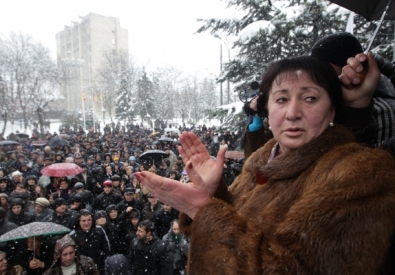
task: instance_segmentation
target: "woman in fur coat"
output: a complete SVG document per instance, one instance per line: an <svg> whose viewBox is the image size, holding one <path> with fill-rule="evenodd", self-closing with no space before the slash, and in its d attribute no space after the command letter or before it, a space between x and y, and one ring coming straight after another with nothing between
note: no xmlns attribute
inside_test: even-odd
<svg viewBox="0 0 395 275"><path fill-rule="evenodd" d="M390 274L394 255L390 255L395 227L395 163L391 156L380 149L370 149L354 142L354 135L339 123L339 109L342 103L342 88L334 70L328 65L307 56L279 61L272 64L264 76L260 88L260 104L266 112L274 138L248 158L241 173L228 190L220 180L225 150L221 149L215 162L211 158L198 138L192 133L183 133L180 138L183 147L179 148L192 184L182 184L147 173L135 174L138 179L154 196L186 214L179 217L184 233L191 237L188 267L189 274ZM364 83L358 86L347 85L351 101L354 93L367 93L373 90L379 77L378 69L370 53L368 54L369 69ZM354 67L350 65L342 71L348 79L356 78Z"/></svg>

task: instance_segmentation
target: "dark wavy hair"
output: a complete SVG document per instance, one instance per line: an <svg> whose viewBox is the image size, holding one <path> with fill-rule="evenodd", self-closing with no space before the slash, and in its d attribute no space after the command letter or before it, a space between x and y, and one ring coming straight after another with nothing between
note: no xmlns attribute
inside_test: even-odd
<svg viewBox="0 0 395 275"><path fill-rule="evenodd" d="M335 117L334 122L339 122L340 109L342 106L342 89L340 81L336 72L330 64L309 56L300 56L298 57L288 58L272 63L267 69L262 78L259 90L260 94L258 100L258 112L267 116L267 104L271 88L274 81L281 81L288 76L295 75L296 70L301 70L307 73L312 81L319 86L325 89L329 96L332 108L335 110Z"/></svg>

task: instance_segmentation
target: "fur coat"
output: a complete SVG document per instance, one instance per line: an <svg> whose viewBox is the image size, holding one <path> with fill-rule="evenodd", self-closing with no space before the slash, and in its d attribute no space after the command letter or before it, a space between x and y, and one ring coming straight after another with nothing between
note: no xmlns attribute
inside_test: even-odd
<svg viewBox="0 0 395 275"><path fill-rule="evenodd" d="M256 152L246 161L241 175L236 178L229 191L221 185L212 199L200 208L193 221L184 215L180 215L180 224L183 232L191 237L188 267L189 275L204 274L387 274L392 259L391 246L395 225L395 163L391 156L380 149L371 149L353 142L354 138L351 132L342 126L337 125L329 128L316 139L297 149L280 155L267 164L275 140L271 140Z"/></svg>

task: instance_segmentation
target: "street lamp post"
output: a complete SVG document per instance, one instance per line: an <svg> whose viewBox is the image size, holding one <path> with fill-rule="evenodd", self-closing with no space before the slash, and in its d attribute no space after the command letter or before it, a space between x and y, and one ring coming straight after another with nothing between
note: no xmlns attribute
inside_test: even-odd
<svg viewBox="0 0 395 275"><path fill-rule="evenodd" d="M224 37L220 36L217 32L216 34L215 32L214 37L219 39L226 45L228 52L228 62L230 62L230 49L228 40ZM230 102L230 82L228 77L227 82L227 104L231 103ZM222 42L221 44L220 51L220 55L221 71L222 73ZM222 104L222 82L221 84L221 106Z"/></svg>

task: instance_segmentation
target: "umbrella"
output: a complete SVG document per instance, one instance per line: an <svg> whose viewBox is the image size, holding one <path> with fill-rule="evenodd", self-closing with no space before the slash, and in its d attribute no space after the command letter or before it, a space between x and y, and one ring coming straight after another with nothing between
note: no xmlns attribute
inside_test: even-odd
<svg viewBox="0 0 395 275"><path fill-rule="evenodd" d="M59 177L63 177L75 175L80 174L83 170L82 168L77 165L73 163L55 163L57 164L52 164L46 167L45 167L41 170L41 174L47 176Z"/></svg>
<svg viewBox="0 0 395 275"><path fill-rule="evenodd" d="M164 133L170 132L171 133L176 133L180 135L181 133L179 132L181 131L176 128L165 128L164 131Z"/></svg>
<svg viewBox="0 0 395 275"><path fill-rule="evenodd" d="M42 146L43 146L47 144L49 142L45 140L46 141L40 141L32 142L31 145L34 146L39 146L37 147Z"/></svg>
<svg viewBox="0 0 395 275"><path fill-rule="evenodd" d="M10 140L3 140L5 141L0 141L0 146L7 145L15 145L19 144L19 142Z"/></svg>
<svg viewBox="0 0 395 275"><path fill-rule="evenodd" d="M225 158L232 159L237 159L244 158L244 152L242 151L226 151L225 156Z"/></svg>
<svg viewBox="0 0 395 275"><path fill-rule="evenodd" d="M15 135L18 137L21 138L29 138L29 135L23 133L19 133Z"/></svg>
<svg viewBox="0 0 395 275"><path fill-rule="evenodd" d="M362 16L368 20L376 20L380 19L380 20L374 33L366 50L367 53L370 49L380 27L384 19L391 19L389 20L395 19L395 3L393 3L393 0L333 0L329 0L332 2L337 4L358 14Z"/></svg>
<svg viewBox="0 0 395 275"><path fill-rule="evenodd" d="M50 139L49 144L51 146L56 146L61 147L69 144L68 143L66 140L59 136L55 136Z"/></svg>
<svg viewBox="0 0 395 275"><path fill-rule="evenodd" d="M169 156L166 152L159 150L148 150L140 155L139 157L141 161L145 161L145 162L149 161L153 162L157 161L161 161Z"/></svg>
<svg viewBox="0 0 395 275"><path fill-rule="evenodd" d="M368 0L329 0L332 2L337 4L358 14L362 16L368 20L380 20L387 5L390 4L389 8L384 18L384 19L391 20L395 19L395 3L389 3L392 1L384 0L374 0L376 1Z"/></svg>
<svg viewBox="0 0 395 275"><path fill-rule="evenodd" d="M66 134L60 134L57 136L64 138L65 139L69 139L70 137L70 135Z"/></svg>
<svg viewBox="0 0 395 275"><path fill-rule="evenodd" d="M29 237L33 237L42 235L46 236L49 235L62 234L70 232L70 229L62 225L57 224L50 222L33 222L16 228L0 236L0 242L4 242L14 240L24 239Z"/></svg>
<svg viewBox="0 0 395 275"><path fill-rule="evenodd" d="M165 142L173 142L173 139L169 138L165 136L162 136L162 137L158 139L158 141Z"/></svg>

